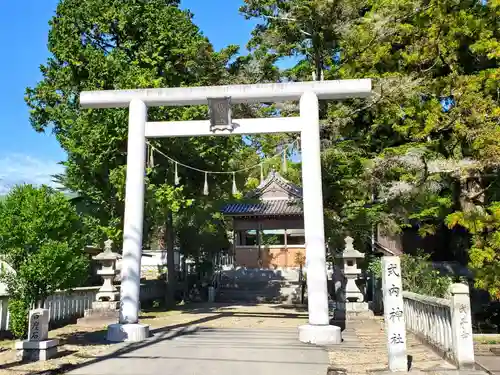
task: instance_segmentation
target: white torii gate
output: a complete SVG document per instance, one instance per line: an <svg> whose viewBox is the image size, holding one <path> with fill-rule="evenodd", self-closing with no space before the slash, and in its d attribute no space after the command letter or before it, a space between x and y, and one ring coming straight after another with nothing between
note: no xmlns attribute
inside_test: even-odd
<svg viewBox="0 0 500 375"><path fill-rule="evenodd" d="M329 325L329 319L323 210L321 166L320 155L319 99L340 99L371 96L371 79L270 84L217 86L207 87L124 90L81 92L80 103L83 108L108 108L129 107L129 116L123 248L120 315L119 323L108 326L108 341L140 341L149 336L149 327L138 323L144 203L144 189L146 138L165 137L185 137L240 134L244 135L262 133L284 133L301 132L302 177L307 276L309 324L299 327L299 341L316 344L332 344L341 342L341 333L339 327ZM187 121L147 122L147 108L153 106L178 106L207 104L209 98L230 98L231 103L258 103L300 100L300 117L247 119L234 119L229 130L211 129L211 121Z"/></svg>

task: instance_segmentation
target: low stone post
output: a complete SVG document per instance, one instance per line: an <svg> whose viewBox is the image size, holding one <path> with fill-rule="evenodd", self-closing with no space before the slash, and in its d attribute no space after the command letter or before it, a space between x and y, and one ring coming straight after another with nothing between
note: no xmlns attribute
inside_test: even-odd
<svg viewBox="0 0 500 375"><path fill-rule="evenodd" d="M215 301L215 287L211 286L209 286L208 289L208 302L210 303L214 303Z"/></svg>
<svg viewBox="0 0 500 375"><path fill-rule="evenodd" d="M474 351L471 312L469 292L469 287L466 285L461 283L451 284L449 291L451 295L451 311L453 352L454 358L459 369L470 369L474 368L475 361L474 356Z"/></svg>
<svg viewBox="0 0 500 375"><path fill-rule="evenodd" d="M16 356L18 360L38 361L39 360L44 361L54 357L57 353L58 339L48 339L49 311L48 309L36 309L29 312L29 320L28 339L23 341L16 342L15 346L16 350Z"/></svg>
<svg viewBox="0 0 500 375"><path fill-rule="evenodd" d="M384 308L385 329L387 337L388 361L390 372L408 372L408 363L406 341L406 328L404 314L403 296L400 260L398 256L384 256L382 259L382 284Z"/></svg>

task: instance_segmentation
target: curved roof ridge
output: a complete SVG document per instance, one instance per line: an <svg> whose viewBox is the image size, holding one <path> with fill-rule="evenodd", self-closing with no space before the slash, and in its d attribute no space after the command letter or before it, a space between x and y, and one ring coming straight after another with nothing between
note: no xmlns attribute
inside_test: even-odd
<svg viewBox="0 0 500 375"><path fill-rule="evenodd" d="M247 194L247 197L251 197L262 194L265 189L269 186L274 182L275 182L281 187L293 195L299 198L302 198L302 188L284 178L278 171L272 169L266 178L261 182L257 188Z"/></svg>

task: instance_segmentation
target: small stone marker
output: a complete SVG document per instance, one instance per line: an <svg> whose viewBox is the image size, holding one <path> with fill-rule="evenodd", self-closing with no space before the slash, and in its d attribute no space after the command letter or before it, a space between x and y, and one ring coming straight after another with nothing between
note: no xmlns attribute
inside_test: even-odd
<svg viewBox="0 0 500 375"><path fill-rule="evenodd" d="M37 309L29 311L29 324L28 337L29 341L43 341L48 339L49 310L45 309Z"/></svg>
<svg viewBox="0 0 500 375"><path fill-rule="evenodd" d="M20 360L25 360L36 361L40 360L44 361L54 356L57 352L58 339L48 339L49 313L49 309L39 309L31 310L29 313L29 317L28 340L20 341L15 343L16 353L16 357Z"/></svg>
<svg viewBox="0 0 500 375"><path fill-rule="evenodd" d="M215 297L216 293L215 292L215 288L213 286L209 286L208 289L208 302L210 303L214 303L215 301Z"/></svg>
<svg viewBox="0 0 500 375"><path fill-rule="evenodd" d="M469 292L469 286L460 283L450 285L451 298L452 306L451 310L452 328L452 340L454 351L455 361L460 369L465 368L474 368L475 363L474 354L474 344L472 327L471 310Z"/></svg>
<svg viewBox="0 0 500 375"><path fill-rule="evenodd" d="M382 281L384 308L385 325L387 337L388 358L389 368L390 372L408 371L408 362L406 346L406 329L404 315L404 307L403 303L400 258L396 256L384 256L382 259Z"/></svg>

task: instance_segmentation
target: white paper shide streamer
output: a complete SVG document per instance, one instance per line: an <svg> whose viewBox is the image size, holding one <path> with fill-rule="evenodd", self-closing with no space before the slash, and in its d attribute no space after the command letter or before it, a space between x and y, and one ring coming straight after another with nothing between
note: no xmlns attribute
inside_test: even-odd
<svg viewBox="0 0 500 375"><path fill-rule="evenodd" d="M174 166L174 182L175 186L179 186L181 184L178 170L179 166L204 174L204 181L203 194L207 196L209 195L208 177L209 174L220 175L232 175L232 193L234 197L239 193L236 181L236 173L241 173L250 171L260 167L260 183L264 183L264 166L265 160L255 165L234 171L210 171L192 167L176 160L175 160L153 146L151 143L147 142L146 159L146 165L148 169L154 169L154 152L157 152L171 162ZM271 159L277 157L282 156L282 170L285 174L288 169L287 161L288 156L287 151L295 145L300 146L296 139L293 143L288 145L285 149L274 155Z"/></svg>
<svg viewBox="0 0 500 375"><path fill-rule="evenodd" d="M207 196L209 195L208 178L208 174L209 173L205 172L205 180L204 185L203 194Z"/></svg>
<svg viewBox="0 0 500 375"><path fill-rule="evenodd" d="M238 191L236 183L236 175L233 171L232 191L233 196L237 195L238 193Z"/></svg>
<svg viewBox="0 0 500 375"><path fill-rule="evenodd" d="M180 185L180 179L178 173L178 164L176 161L175 166L175 175L174 182L176 186Z"/></svg>
<svg viewBox="0 0 500 375"><path fill-rule="evenodd" d="M287 173L287 149L285 149L283 153L283 165L282 167L283 173Z"/></svg>
<svg viewBox="0 0 500 375"><path fill-rule="evenodd" d="M149 147L149 151L148 166L149 168L153 168L154 166L154 152L153 147Z"/></svg>

